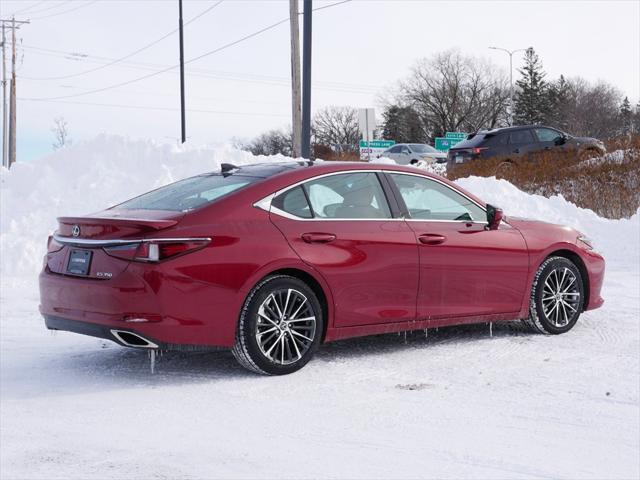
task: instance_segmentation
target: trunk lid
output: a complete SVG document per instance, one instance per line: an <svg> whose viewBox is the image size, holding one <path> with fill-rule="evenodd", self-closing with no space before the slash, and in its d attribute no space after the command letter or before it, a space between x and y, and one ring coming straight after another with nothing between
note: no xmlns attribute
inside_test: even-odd
<svg viewBox="0 0 640 480"><path fill-rule="evenodd" d="M57 234L64 237L74 237L86 239L101 239L140 238L148 233L171 227L177 224L185 214L181 212L158 210L143 210L110 209L94 214L78 217L58 217L59 224Z"/></svg>

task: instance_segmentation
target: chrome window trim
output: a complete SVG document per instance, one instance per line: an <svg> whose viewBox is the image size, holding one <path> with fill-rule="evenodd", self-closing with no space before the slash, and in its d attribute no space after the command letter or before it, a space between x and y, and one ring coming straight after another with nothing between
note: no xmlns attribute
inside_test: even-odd
<svg viewBox="0 0 640 480"><path fill-rule="evenodd" d="M487 221L451 220L438 220L416 219L403 217L397 218L326 218L322 217L306 218L298 217L283 211L273 206L271 203L274 198L290 190L308 182L327 177L337 175L355 173L376 173L397 174L414 176L436 182L453 191L461 195L477 206L486 213L486 208L460 191L435 178L421 174L394 170L374 169L364 169L360 170L355 170L332 172L305 179L290 185L262 198L253 204L253 206L285 218L298 221L386 221L430 222L465 223L483 224L486 225ZM268 209L265 208L268 203Z"/></svg>
<svg viewBox="0 0 640 480"><path fill-rule="evenodd" d="M85 239L74 237L67 237L54 234L53 239L57 242L64 245L79 246L89 246L100 247L125 245L154 242L176 242L199 241L211 241L212 237L193 237L171 238L154 238L132 239L112 239L108 240L90 239Z"/></svg>

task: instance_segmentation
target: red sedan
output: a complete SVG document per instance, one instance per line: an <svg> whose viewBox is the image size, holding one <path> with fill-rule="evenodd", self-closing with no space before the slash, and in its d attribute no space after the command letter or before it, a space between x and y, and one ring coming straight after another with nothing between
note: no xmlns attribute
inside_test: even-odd
<svg viewBox="0 0 640 480"><path fill-rule="evenodd" d="M447 325L520 319L540 333L557 334L570 331L583 311L602 306L600 292L604 274L604 260L580 233L568 227L502 216L502 212L446 180L410 167L356 163L287 162L237 167L224 163L221 172L200 175L168 185L88 217L59 217L59 228L50 239L40 279L41 311L48 329L69 331L110 339L124 346L157 350L229 348L242 365L261 374L288 374L306 365L321 342L358 336L429 328Z"/></svg>

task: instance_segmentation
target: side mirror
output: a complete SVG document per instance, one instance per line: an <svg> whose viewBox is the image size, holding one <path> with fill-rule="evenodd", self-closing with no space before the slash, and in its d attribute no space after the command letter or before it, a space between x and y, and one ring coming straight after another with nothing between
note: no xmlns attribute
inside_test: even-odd
<svg viewBox="0 0 640 480"><path fill-rule="evenodd" d="M497 230L503 218L503 213L502 209L493 206L489 204L487 204L486 214L487 218L487 230Z"/></svg>

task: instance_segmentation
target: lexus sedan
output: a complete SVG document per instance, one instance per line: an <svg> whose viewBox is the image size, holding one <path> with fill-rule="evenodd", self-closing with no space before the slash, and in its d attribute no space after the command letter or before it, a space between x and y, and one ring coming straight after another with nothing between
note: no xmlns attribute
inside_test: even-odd
<svg viewBox="0 0 640 480"><path fill-rule="evenodd" d="M108 339L124 346L152 350L191 350L221 347L230 349L242 366L262 374L288 374L305 366L321 343L352 337L460 324L520 319L534 330L546 334L563 334L573 327L583 311L597 308L604 302L600 295L605 262L582 234L568 227L510 217L449 181L412 167L338 162L290 162L237 167L224 163L221 170L182 180L89 216L59 218L58 230L50 237L40 281L41 311L48 329L63 330Z"/></svg>

